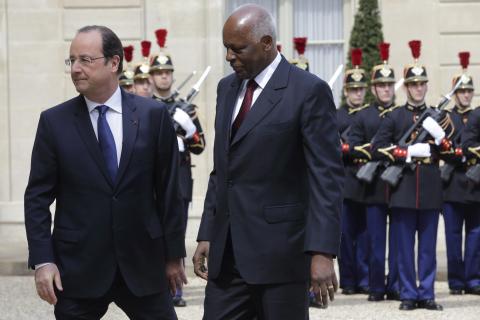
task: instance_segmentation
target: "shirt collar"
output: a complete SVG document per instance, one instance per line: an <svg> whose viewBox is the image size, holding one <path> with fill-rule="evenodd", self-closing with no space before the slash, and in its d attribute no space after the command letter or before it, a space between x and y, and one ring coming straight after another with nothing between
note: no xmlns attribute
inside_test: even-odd
<svg viewBox="0 0 480 320"><path fill-rule="evenodd" d="M277 55L275 59L261 72L255 77L255 81L261 89L264 89L276 69L281 61L281 57L280 53L277 53Z"/></svg>
<svg viewBox="0 0 480 320"><path fill-rule="evenodd" d="M413 105L407 102L406 107L408 110L416 112L414 111L424 111L426 108L426 104L424 103L420 105L416 106Z"/></svg>
<svg viewBox="0 0 480 320"><path fill-rule="evenodd" d="M121 114L122 112L122 97L120 87L117 87L116 91L113 94L104 104L100 103L90 100L86 97L84 96L88 109L89 113L91 113L97 106L101 105L105 105L107 106L116 112Z"/></svg>
<svg viewBox="0 0 480 320"><path fill-rule="evenodd" d="M457 113L462 114L464 114L469 112L474 109L470 106L466 108L462 108L457 105L455 105L454 109L455 109Z"/></svg>

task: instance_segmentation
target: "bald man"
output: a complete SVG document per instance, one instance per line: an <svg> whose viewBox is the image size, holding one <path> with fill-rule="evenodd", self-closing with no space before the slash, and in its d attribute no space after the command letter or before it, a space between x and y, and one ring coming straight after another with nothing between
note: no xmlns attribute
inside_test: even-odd
<svg viewBox="0 0 480 320"><path fill-rule="evenodd" d="M208 280L204 305L204 319L308 319L308 290L311 285L320 303L326 306L329 296L332 301L338 286L332 259L338 252L340 236L339 215L342 200L343 172L334 102L328 85L317 77L290 64L276 50L276 29L270 14L264 8L254 5L246 5L237 9L227 20L223 29L223 42L226 49L226 59L235 71L218 83L215 129L214 167L210 177L201 224L198 235L198 246L193 259L196 275ZM208 272L204 263L208 258Z"/></svg>

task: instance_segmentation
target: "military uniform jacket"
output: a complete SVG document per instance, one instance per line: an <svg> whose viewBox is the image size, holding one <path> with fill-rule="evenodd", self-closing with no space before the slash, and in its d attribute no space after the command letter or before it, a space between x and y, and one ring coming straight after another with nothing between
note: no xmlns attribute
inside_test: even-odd
<svg viewBox="0 0 480 320"><path fill-rule="evenodd" d="M466 191L469 187L467 178L465 175L467 168L467 163L461 149L461 136L468 118L471 109L460 110L457 106L449 113L449 115L454 125L455 130L450 138L453 145L453 150L444 157L444 162L456 166L449 181L443 183L444 194L443 192L444 201L462 203L466 203L468 194Z"/></svg>
<svg viewBox="0 0 480 320"><path fill-rule="evenodd" d="M467 159L467 162L471 164L476 164L480 163L480 108L476 108L475 110L471 111L466 125L462 134L462 146L463 152ZM468 182L468 189L467 200L473 202L480 202L480 185L474 186L472 182Z"/></svg>
<svg viewBox="0 0 480 320"><path fill-rule="evenodd" d="M192 200L193 186L191 156L192 153L197 155L203 152L205 145L204 133L197 115L195 105L191 105L186 111L189 115L197 129L193 137L187 139L183 139L185 146L185 151L180 153L179 182L181 196L184 200L189 202ZM154 99L158 100L166 104L172 116L175 111L177 101L172 98L162 98L154 95ZM182 137L184 133L181 127L176 133Z"/></svg>
<svg viewBox="0 0 480 320"><path fill-rule="evenodd" d="M366 108L359 111L353 119L349 133L349 140L352 150L352 156L367 161L375 161L380 160L373 157L371 150L371 143L380 126L382 120L385 115L390 109L382 107L377 103L373 103ZM381 173L384 169L383 166L376 174L373 181L370 184L362 182L363 188L363 202L367 204L388 204L388 185L382 180L380 178Z"/></svg>
<svg viewBox="0 0 480 320"><path fill-rule="evenodd" d="M394 156L392 151L397 148L400 140L403 135L413 124L416 120L426 109L425 105L414 107L407 104L388 113L383 120L379 129L374 138L374 143L373 147L377 157L388 161L395 164L407 165L403 172L403 176L396 188L391 188L390 208L391 207L426 210L440 210L442 207L442 186L438 164L439 154L437 145L430 144L432 157L429 160L433 163L427 164L420 161L414 161L410 164L405 164L405 158L398 157Z"/></svg>
<svg viewBox="0 0 480 320"><path fill-rule="evenodd" d="M340 107L337 111L337 120L340 134L342 138L342 143L349 146L347 150L343 150L342 158L344 163L345 173L344 198L350 200L361 202L363 201L363 193L364 185L356 178L356 174L361 164L358 158L353 156L350 140L348 142L350 134L348 132L352 129L349 129L356 114L360 110L366 106L353 108L345 104Z"/></svg>

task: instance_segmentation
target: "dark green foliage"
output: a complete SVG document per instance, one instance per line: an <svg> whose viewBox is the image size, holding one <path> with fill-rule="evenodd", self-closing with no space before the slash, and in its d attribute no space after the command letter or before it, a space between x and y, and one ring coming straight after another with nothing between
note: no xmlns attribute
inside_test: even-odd
<svg viewBox="0 0 480 320"><path fill-rule="evenodd" d="M354 24L351 33L347 58L346 69L350 69L352 67L350 57L351 48L361 48L363 52L362 68L368 73L368 79L370 79L371 69L377 64L381 63L379 53L378 44L384 40L383 35L382 26L378 4L378 0L360 0L359 9L354 18ZM375 100L369 88L365 99L365 103L370 103Z"/></svg>

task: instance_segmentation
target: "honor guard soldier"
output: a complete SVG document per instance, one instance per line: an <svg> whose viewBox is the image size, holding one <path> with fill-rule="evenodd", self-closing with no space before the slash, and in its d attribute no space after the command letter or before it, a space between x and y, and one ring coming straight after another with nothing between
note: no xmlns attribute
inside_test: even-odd
<svg viewBox="0 0 480 320"><path fill-rule="evenodd" d="M203 152L205 145L205 141L203 131L197 114L195 105L176 99L172 91L173 77L174 68L171 57L164 52L167 30L165 29L160 29L155 32L160 50L159 54L152 58L149 72L152 78L154 87L154 93L153 98L165 103L169 109L177 128L177 137L180 154L179 181L181 196L184 202L184 216L185 230L187 225L189 205L192 199L193 183L191 167L192 167L191 158L192 153L197 155ZM186 301L182 298L183 292L178 289L173 299L174 306L181 307L186 306Z"/></svg>
<svg viewBox="0 0 480 320"><path fill-rule="evenodd" d="M153 91L153 86L151 78L149 71L150 71L149 59L151 46L151 41L142 41L141 44L143 60L135 67L134 76L134 83L135 93L140 96L147 97L152 97Z"/></svg>
<svg viewBox="0 0 480 320"><path fill-rule="evenodd" d="M391 163L381 177L383 178L389 169L399 169L402 174L394 187L390 189L390 204L394 227L397 234L398 263L400 282L400 310L412 310L418 308L423 308L431 310L442 310L442 306L435 302L434 285L436 270L436 244L439 213L442 207L442 189L438 164L440 152L451 148L443 128L431 117L423 118L427 109L425 102L428 81L426 68L418 63L420 52L421 42L417 40L409 43L415 63L404 67L404 84L407 96L407 104L386 114L374 139L373 149L377 151L379 156ZM415 236L418 231L418 274L419 284L417 287L417 274L415 268ZM417 140L424 135L428 137L423 141Z"/></svg>
<svg viewBox="0 0 480 320"><path fill-rule="evenodd" d="M120 87L124 89L126 91L133 94L135 93L134 86L134 71L132 70L130 65L133 57L133 53L134 47L130 45L126 47L123 47L125 60L124 69L120 75L119 78L119 83Z"/></svg>
<svg viewBox="0 0 480 320"><path fill-rule="evenodd" d="M466 174L467 170L476 159L474 149L467 150L468 162L466 160L462 151L461 136L465 125L472 110L471 104L474 92L473 79L467 74L470 52L460 52L459 57L463 72L453 78L453 87L460 78L462 82L455 92L455 107L451 110L450 115L455 127L455 131L452 140L454 150L449 157L445 160L445 164L442 168L442 180L444 184L444 207L443 214L444 218L447 250L448 282L451 294L462 294L464 290L467 293L480 294L480 215L478 210L480 198L474 197L468 191L473 182L469 182ZM462 237L464 223L465 230L464 254L462 254ZM474 198L474 202L469 201Z"/></svg>
<svg viewBox="0 0 480 320"><path fill-rule="evenodd" d="M370 258L369 265L369 301L382 301L386 293L387 299L399 300L399 289L398 270L396 260L396 245L394 231L390 222L389 231L389 270L386 286L385 281L385 266L388 205L388 185L380 179L379 174L384 168L381 161L373 157L371 150L371 143L385 115L394 108L394 92L395 77L393 68L388 63L390 43L380 43L379 47L382 63L373 67L371 77L371 91L376 100L367 108L360 110L353 119L349 135L349 139L352 157L370 162L368 166L373 168L368 179L363 181L364 187L363 202L366 206L366 216Z"/></svg>
<svg viewBox="0 0 480 320"><path fill-rule="evenodd" d="M349 139L350 126L357 113L368 106L363 104L367 87L367 73L360 67L362 60L362 49L353 49L351 53L352 69L347 70L344 77L344 92L346 103L337 110L337 117L339 129L342 140L342 150L346 176L344 192L344 200L342 212L342 234L339 259L340 285L343 294L368 293L368 239L366 229L366 218L365 207L363 203L363 185L356 177L357 170L366 160L354 157Z"/></svg>
<svg viewBox="0 0 480 320"><path fill-rule="evenodd" d="M295 49L298 53L298 57L294 59L290 60L290 63L306 71L309 71L309 64L308 60L304 55L307 43L307 37L294 37L293 40Z"/></svg>

